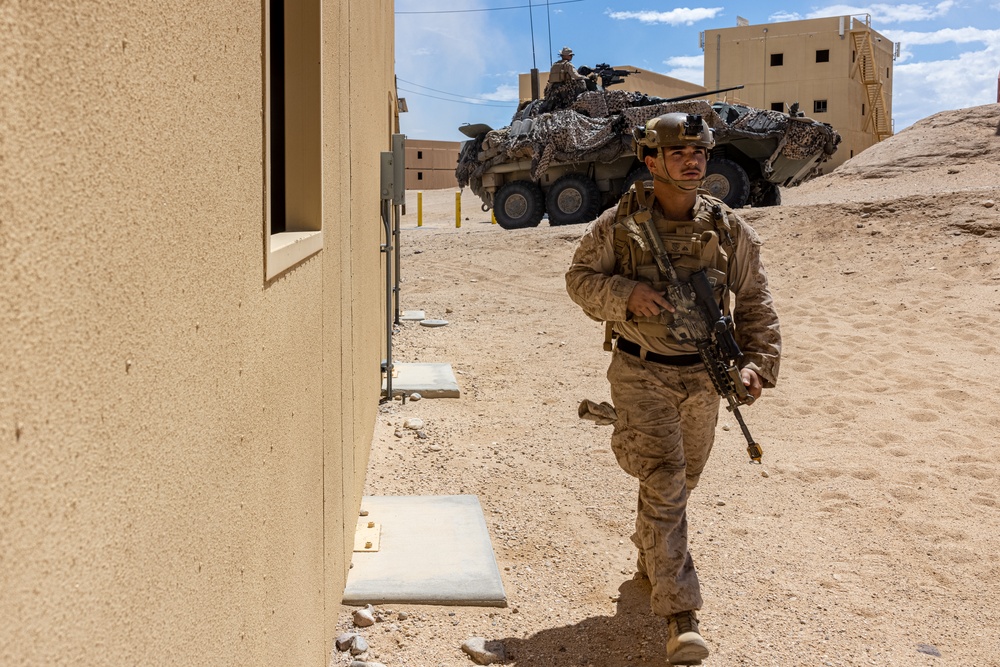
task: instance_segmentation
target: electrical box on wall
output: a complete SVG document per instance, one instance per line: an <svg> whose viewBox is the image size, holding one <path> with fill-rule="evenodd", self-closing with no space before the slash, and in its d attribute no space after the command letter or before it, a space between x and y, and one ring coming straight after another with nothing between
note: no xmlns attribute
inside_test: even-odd
<svg viewBox="0 0 1000 667"><path fill-rule="evenodd" d="M385 151L380 154L381 164L380 177L381 181L380 188L380 197L383 201L390 200L396 205L405 205L405 135L395 133L392 137L392 151Z"/></svg>

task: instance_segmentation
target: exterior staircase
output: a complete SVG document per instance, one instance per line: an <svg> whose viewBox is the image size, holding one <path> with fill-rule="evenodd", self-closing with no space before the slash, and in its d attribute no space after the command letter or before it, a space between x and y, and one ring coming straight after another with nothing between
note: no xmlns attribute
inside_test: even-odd
<svg viewBox="0 0 1000 667"><path fill-rule="evenodd" d="M871 132L876 142L892 136L893 132L888 112L880 69L876 64L870 24L870 17L866 17L864 27L851 31L856 57L851 77L858 80L865 86L868 103L866 107L864 130Z"/></svg>

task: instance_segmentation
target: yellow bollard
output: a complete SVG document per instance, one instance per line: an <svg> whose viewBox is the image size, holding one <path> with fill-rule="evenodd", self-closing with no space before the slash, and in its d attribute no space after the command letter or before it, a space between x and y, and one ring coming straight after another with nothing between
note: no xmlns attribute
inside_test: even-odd
<svg viewBox="0 0 1000 667"><path fill-rule="evenodd" d="M456 223L456 229L461 227L461 191L456 192L455 199Z"/></svg>
<svg viewBox="0 0 1000 667"><path fill-rule="evenodd" d="M417 227L422 227L422 191L417 191Z"/></svg>

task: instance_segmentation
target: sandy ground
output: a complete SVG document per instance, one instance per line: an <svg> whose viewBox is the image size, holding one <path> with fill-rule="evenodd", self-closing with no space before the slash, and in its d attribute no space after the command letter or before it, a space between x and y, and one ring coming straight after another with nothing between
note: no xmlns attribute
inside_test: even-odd
<svg viewBox="0 0 1000 667"><path fill-rule="evenodd" d="M781 320L785 347L779 384L743 415L764 451L764 466L750 466L735 421L723 411L713 456L689 505L691 547L703 586L702 630L712 653L708 665L1000 665L1000 466L996 440L1000 425L996 391L1000 345L1000 104L928 118L842 166L837 172L783 192L783 206L741 212L765 239L764 255ZM609 446L610 429L577 419L579 399L608 400L601 326L587 319L565 294L563 275L583 226L506 231L492 224L471 192L464 193L462 227L455 229L454 191L424 192L424 227L417 228L415 192L403 221L401 307L450 321L443 329L405 323L394 337L396 361L451 362L463 397L385 405L377 425L365 492L376 495L473 493L482 504L509 600L508 608L379 606L382 622L360 631L372 648L363 658L393 667L474 665L459 647L474 635L503 642L509 665L665 666L665 623L649 613L648 588L633 581L635 553L630 541L637 484L619 469ZM408 416L424 419L427 440L394 434ZM340 626L350 630L352 607L342 607ZM349 655L334 652L331 665L349 664Z"/></svg>

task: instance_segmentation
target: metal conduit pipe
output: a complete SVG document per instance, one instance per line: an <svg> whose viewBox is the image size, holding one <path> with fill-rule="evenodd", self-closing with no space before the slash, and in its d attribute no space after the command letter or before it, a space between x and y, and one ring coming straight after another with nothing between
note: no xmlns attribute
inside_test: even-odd
<svg viewBox="0 0 1000 667"><path fill-rule="evenodd" d="M390 217L390 200L384 198L381 202L381 215L385 236L385 242L379 247L384 256L386 275L385 281L386 293L386 354L384 368L386 380L386 391L384 401L392 402L392 374L393 370L392 353L393 318L393 293L394 289L393 276L393 232Z"/></svg>
<svg viewBox="0 0 1000 667"><path fill-rule="evenodd" d="M393 375L392 344L393 326L400 324L400 307L399 303L401 263L400 250L400 208L405 205L405 134L392 134L392 150L380 153L380 211L385 239L380 249L384 256L386 274L385 279L386 321L386 355L384 365L386 384L385 401L393 401L392 379Z"/></svg>

